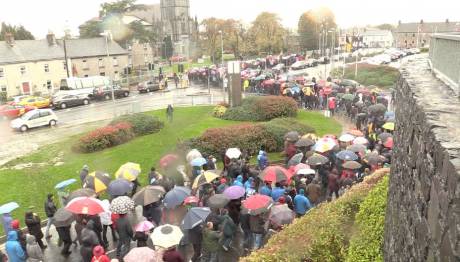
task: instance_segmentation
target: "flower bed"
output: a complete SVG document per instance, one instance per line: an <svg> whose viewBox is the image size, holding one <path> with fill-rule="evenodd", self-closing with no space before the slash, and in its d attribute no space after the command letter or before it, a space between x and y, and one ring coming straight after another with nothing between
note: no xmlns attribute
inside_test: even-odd
<svg viewBox="0 0 460 262"><path fill-rule="evenodd" d="M77 143L73 146L73 150L79 152L84 153L88 153L97 151L124 143L130 140L135 137L131 124L124 122L119 123L99 128L88 133L79 139Z"/></svg>
<svg viewBox="0 0 460 262"><path fill-rule="evenodd" d="M164 127L164 123L157 117L141 113L135 113L137 114L132 114L120 116L116 118L110 123L111 125L116 124L122 122L130 123L136 136L140 136L155 133L159 131Z"/></svg>
<svg viewBox="0 0 460 262"><path fill-rule="evenodd" d="M297 114L297 104L292 98L280 96L263 96L259 97L249 97L244 99L241 106L227 109L222 116L223 119L231 120L244 121L267 121L271 120L275 118L286 117L295 117Z"/></svg>

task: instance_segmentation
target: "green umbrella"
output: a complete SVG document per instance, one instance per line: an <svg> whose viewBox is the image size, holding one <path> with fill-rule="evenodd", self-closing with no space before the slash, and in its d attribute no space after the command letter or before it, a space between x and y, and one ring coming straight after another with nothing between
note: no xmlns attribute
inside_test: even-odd
<svg viewBox="0 0 460 262"><path fill-rule="evenodd" d="M353 101L355 97L353 94L344 94L342 97L342 99L346 100Z"/></svg>

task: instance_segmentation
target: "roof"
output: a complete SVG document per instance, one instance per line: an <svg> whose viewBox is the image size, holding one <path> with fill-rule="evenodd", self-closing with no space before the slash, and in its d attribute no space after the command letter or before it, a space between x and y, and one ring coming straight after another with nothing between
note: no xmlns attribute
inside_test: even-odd
<svg viewBox="0 0 460 262"><path fill-rule="evenodd" d="M68 55L71 58L100 56L107 55L106 45L106 41L104 37L97 38L79 39L74 39L66 40L66 44ZM108 42L109 55L121 55L128 54L128 51L124 49L113 40ZM58 41L61 43L63 41Z"/></svg>
<svg viewBox="0 0 460 262"><path fill-rule="evenodd" d="M360 35L365 36L386 36L391 35L391 31L387 30L368 30L364 32Z"/></svg>
<svg viewBox="0 0 460 262"><path fill-rule="evenodd" d="M55 45L50 46L45 38L44 40L15 40L14 45L10 46L6 41L0 41L0 64L10 64L26 62L35 61L43 61L50 60L63 59L64 55L64 52L61 46Z"/></svg>
<svg viewBox="0 0 460 262"><path fill-rule="evenodd" d="M136 10L133 10L125 13L125 15L131 15L143 20L151 24L152 24L156 21L160 21L161 19L161 13L160 4L155 4L151 5L144 5L145 8Z"/></svg>
<svg viewBox="0 0 460 262"><path fill-rule="evenodd" d="M432 33L453 32L460 31L460 22L425 22L421 23L417 22L417 23L399 23L395 31L398 33L417 33L419 28L422 33Z"/></svg>

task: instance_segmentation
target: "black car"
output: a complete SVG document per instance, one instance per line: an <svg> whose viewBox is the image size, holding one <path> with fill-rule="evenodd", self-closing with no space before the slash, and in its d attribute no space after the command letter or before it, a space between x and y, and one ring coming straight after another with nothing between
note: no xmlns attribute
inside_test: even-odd
<svg viewBox="0 0 460 262"><path fill-rule="evenodd" d="M108 100L112 99L112 87L108 86L104 87L99 87L94 89L91 98L98 100ZM113 91L115 98L119 98L128 97L130 93L131 92L127 89L123 88L118 85L113 85Z"/></svg>
<svg viewBox="0 0 460 262"><path fill-rule="evenodd" d="M138 84L137 88L139 92L140 93L144 93L151 92L155 91L160 90L160 85L158 81L145 81Z"/></svg>
<svg viewBox="0 0 460 262"><path fill-rule="evenodd" d="M58 97L52 99L51 103L51 107L55 109L64 109L70 107L82 105L87 105L91 102L90 101L89 97L85 95L66 95Z"/></svg>

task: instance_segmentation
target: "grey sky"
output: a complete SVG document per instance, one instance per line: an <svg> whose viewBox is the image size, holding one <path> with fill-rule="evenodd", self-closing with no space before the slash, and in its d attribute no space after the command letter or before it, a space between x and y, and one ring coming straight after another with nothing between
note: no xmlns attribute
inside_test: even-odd
<svg viewBox="0 0 460 262"><path fill-rule="evenodd" d="M338 24L342 27L348 27L358 25L389 23L396 24L400 19L404 22L414 22L422 20L427 21L444 21L447 17L451 21L460 21L460 1L455 0L343 0L191 0L191 16L197 15L200 20L207 17L233 18L249 23L261 12L266 11L278 13L284 25L288 27L295 28L300 15L309 9L321 6L327 6L335 13ZM60 36L67 25L74 35L78 33L78 25L91 18L97 16L99 5L105 0L0 0L0 20L15 24L21 24L30 30L37 37L42 39L49 29ZM158 0L138 0L139 3L151 4L160 2Z"/></svg>

